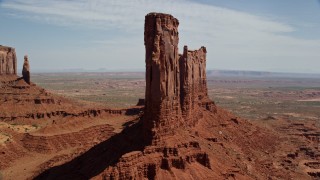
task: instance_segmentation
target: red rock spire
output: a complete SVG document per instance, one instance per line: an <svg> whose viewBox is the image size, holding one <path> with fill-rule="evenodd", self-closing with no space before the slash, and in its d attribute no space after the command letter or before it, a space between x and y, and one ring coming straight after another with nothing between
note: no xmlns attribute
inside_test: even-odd
<svg viewBox="0 0 320 180"><path fill-rule="evenodd" d="M179 68L178 41L179 43L178 29L179 21L171 15L156 13L149 13L145 18L145 33L144 37L146 52L146 91L145 102L146 106L145 108L144 125L145 133L150 134L156 139L163 135L172 134L174 128L178 126L181 117L180 102L179 98L180 96Z"/></svg>
<svg viewBox="0 0 320 180"><path fill-rule="evenodd" d="M176 128L183 126L190 126L195 124L201 115L197 109L204 107L209 110L213 110L214 103L208 98L206 80L206 48L202 46L199 50L193 51L189 51L186 45L182 56L178 54L178 46L179 38L178 29L179 21L171 15L159 13L149 13L145 18L145 32L144 37L146 52L146 83L145 106L145 112L143 122L143 130L148 141L157 142L168 135L173 135Z"/></svg>
<svg viewBox="0 0 320 180"><path fill-rule="evenodd" d="M30 67L28 59L28 57L26 54L24 57L24 62L22 71L23 79L24 79L26 83L30 84L31 80L30 82Z"/></svg>

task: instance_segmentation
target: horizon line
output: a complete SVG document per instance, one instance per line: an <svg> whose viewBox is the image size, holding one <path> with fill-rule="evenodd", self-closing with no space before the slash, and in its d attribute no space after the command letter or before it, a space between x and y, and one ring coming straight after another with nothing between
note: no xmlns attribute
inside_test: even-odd
<svg viewBox="0 0 320 180"><path fill-rule="evenodd" d="M30 72L32 72L36 74L55 73L106 73L143 73L146 71L143 69L120 69L122 68L116 69L106 69L102 68L96 69L72 68L70 69L36 69ZM272 74L284 74L307 75L319 75L320 77L320 73L314 72L315 73L295 72L273 71L257 70L249 70L231 69L207 69L207 73L209 71L216 71L235 72L246 72ZM23 70L18 68L18 72L22 71Z"/></svg>

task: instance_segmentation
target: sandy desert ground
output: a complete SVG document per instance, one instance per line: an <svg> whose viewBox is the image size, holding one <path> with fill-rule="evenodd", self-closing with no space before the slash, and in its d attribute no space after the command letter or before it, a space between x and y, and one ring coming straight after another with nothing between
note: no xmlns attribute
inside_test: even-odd
<svg viewBox="0 0 320 180"><path fill-rule="evenodd" d="M316 120L320 119L320 85L320 80L316 78L293 78L247 77L238 77L208 76L208 92L211 98L214 99L216 104L227 109L241 117L253 120L274 119L280 118L295 120ZM57 94L63 95L73 99L77 99L100 103L112 107L125 108L136 104L138 98L144 98L145 82L145 73L130 73L81 73L35 74L33 78L37 84Z"/></svg>

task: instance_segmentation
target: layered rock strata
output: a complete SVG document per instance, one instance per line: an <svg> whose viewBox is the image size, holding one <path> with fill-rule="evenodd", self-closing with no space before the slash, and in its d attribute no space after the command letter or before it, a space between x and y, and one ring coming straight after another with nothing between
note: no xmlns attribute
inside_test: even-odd
<svg viewBox="0 0 320 180"><path fill-rule="evenodd" d="M178 55L178 48L179 36L178 29L179 21L171 15L156 13L150 13L145 18L145 32L144 37L146 52L146 83L145 106L145 113L143 123L145 136L147 141L157 142L163 137L174 134L174 130L179 127L184 126L194 125L201 114L197 109L200 107L204 107L210 111L214 111L214 102L208 99L206 80L206 48L202 47L196 51L188 51L186 45L182 55Z"/></svg>
<svg viewBox="0 0 320 180"><path fill-rule="evenodd" d="M177 19L170 15L154 13L150 13L145 18L145 32L144 37L146 52L146 79L145 110L144 124L145 136L143 137L157 139L161 136L166 135L173 134L173 129L179 126L182 121L181 117L180 98L179 65L178 61L179 57L178 50L178 40L179 42L178 29L179 22Z"/></svg>
<svg viewBox="0 0 320 180"><path fill-rule="evenodd" d="M181 54L179 59L180 73L180 98L182 113L183 116L187 125L195 125L196 122L200 115L196 109L199 107L202 107L210 111L215 112L216 110L214 102L209 99L208 94L207 88L206 69L206 54L207 52L205 47L202 47L198 50L192 51L188 50L188 46L184 46L184 50L182 56Z"/></svg>
<svg viewBox="0 0 320 180"><path fill-rule="evenodd" d="M15 49L10 47L2 46L0 44L0 75L16 75L17 73L17 61Z"/></svg>

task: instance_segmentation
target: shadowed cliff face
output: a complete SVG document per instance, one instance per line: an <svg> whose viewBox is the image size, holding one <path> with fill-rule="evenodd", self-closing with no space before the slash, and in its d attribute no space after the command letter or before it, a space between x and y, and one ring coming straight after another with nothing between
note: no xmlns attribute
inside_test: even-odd
<svg viewBox="0 0 320 180"><path fill-rule="evenodd" d="M28 56L25 56L24 58L24 62L22 71L23 79L24 79L26 83L30 84L30 67L28 59Z"/></svg>
<svg viewBox="0 0 320 180"><path fill-rule="evenodd" d="M181 122L181 115L179 98L180 92L178 53L178 43L179 39L178 34L178 27L179 23L177 19L170 15L154 13L150 13L145 18L145 37L146 59L146 95L145 97L146 103L144 123L145 137L151 138L153 136L159 138L160 135L173 134L172 129L178 126L179 122Z"/></svg>
<svg viewBox="0 0 320 180"><path fill-rule="evenodd" d="M206 109L214 109L214 103L210 101L207 95L206 76L206 48L202 47L196 51L190 51L185 47L183 55L178 55L178 44L179 38L178 29L179 21L170 15L158 13L150 13L145 18L145 35L146 61L146 105L144 119L144 129L145 137L151 138L152 143L156 143L161 137L174 134L174 130L179 127L184 126L194 125L197 118L191 118L201 116L197 110L205 101L204 106L211 106Z"/></svg>
<svg viewBox="0 0 320 180"><path fill-rule="evenodd" d="M17 62L15 49L10 47L2 46L0 44L0 75L16 75L17 73Z"/></svg>

